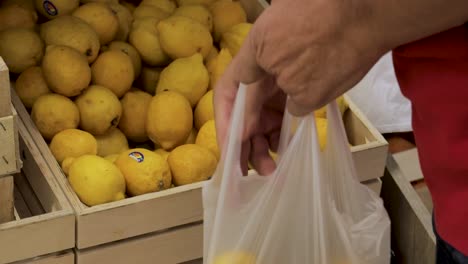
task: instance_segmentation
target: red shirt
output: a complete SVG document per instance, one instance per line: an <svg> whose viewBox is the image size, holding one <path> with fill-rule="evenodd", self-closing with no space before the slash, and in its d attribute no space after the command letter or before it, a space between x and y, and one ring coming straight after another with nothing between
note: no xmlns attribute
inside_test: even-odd
<svg viewBox="0 0 468 264"><path fill-rule="evenodd" d="M394 50L393 55L395 71L403 94L411 100L412 106L413 127L421 165L428 187L431 192L434 205L436 228L440 236L451 245L468 256L468 26L461 26L398 48Z"/></svg>

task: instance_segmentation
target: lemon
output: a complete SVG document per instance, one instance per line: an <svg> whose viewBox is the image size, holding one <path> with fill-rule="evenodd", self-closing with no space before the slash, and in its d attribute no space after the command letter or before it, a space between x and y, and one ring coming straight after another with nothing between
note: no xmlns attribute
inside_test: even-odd
<svg viewBox="0 0 468 264"><path fill-rule="evenodd" d="M79 6L79 0L51 0L47 1L41 0L34 0L37 11L41 14L49 19L54 19L63 16L68 15Z"/></svg>
<svg viewBox="0 0 468 264"><path fill-rule="evenodd" d="M30 67L38 65L42 60L44 53L44 44L39 35L33 30L25 28L11 28L0 32L0 57L2 57L8 67L9 71L13 73L20 73Z"/></svg>
<svg viewBox="0 0 468 264"><path fill-rule="evenodd" d="M139 19L143 18L150 17L157 19L157 21L159 21L170 16L170 14L166 12L155 6L146 4L141 4L133 10L133 15L134 19Z"/></svg>
<svg viewBox="0 0 468 264"><path fill-rule="evenodd" d="M152 95L156 94L155 93L156 88L159 81L160 74L162 70L162 68L154 67L143 67L140 76L138 80L138 84L140 88Z"/></svg>
<svg viewBox="0 0 468 264"><path fill-rule="evenodd" d="M94 84L101 85L108 88L119 98L123 96L131 87L135 77L134 66L130 57L120 50L109 50L100 54L91 67L92 75L92 80Z"/></svg>
<svg viewBox="0 0 468 264"><path fill-rule="evenodd" d="M129 149L127 138L125 136L118 128L114 128L107 133L103 135L99 136L95 136L97 141L98 149L97 155L104 157L114 154L119 154L124 151Z"/></svg>
<svg viewBox="0 0 468 264"><path fill-rule="evenodd" d="M194 113L195 126L198 130L199 129L208 121L214 119L214 115L213 94L213 90L210 90L201 98L196 107Z"/></svg>
<svg viewBox="0 0 468 264"><path fill-rule="evenodd" d="M68 177L69 169L70 167L73 162L76 158L74 157L68 157L66 158L62 161L61 166L62 169L66 176L67 175Z"/></svg>
<svg viewBox="0 0 468 264"><path fill-rule="evenodd" d="M159 79L158 85L156 89L156 94L166 90L179 92L180 94L184 95L193 107L197 104L201 97L206 93L209 83L209 77L208 72L203 63L203 59L200 53L196 53L190 57L178 59L174 61L161 72Z"/></svg>
<svg viewBox="0 0 468 264"><path fill-rule="evenodd" d="M50 89L59 94L69 97L76 96L89 86L91 79L91 69L88 64L86 57L73 48L66 46L52 45L47 47L45 55L42 62L42 69L44 77Z"/></svg>
<svg viewBox="0 0 468 264"><path fill-rule="evenodd" d="M213 264L255 264L256 262L256 257L253 255L249 253L241 251L230 251L232 252L227 252L220 255L216 256L213 262Z"/></svg>
<svg viewBox="0 0 468 264"><path fill-rule="evenodd" d="M100 44L104 45L114 40L118 32L120 24L116 13L112 10L108 4L104 3L95 2L91 2L80 6L80 7L73 11L72 15L81 19L86 22L95 30L98 35Z"/></svg>
<svg viewBox="0 0 468 264"><path fill-rule="evenodd" d="M63 160L68 157L79 157L86 154L97 155L97 142L95 138L89 133L78 129L67 129L58 133L53 137L49 147L53 155L60 164Z"/></svg>
<svg viewBox="0 0 468 264"><path fill-rule="evenodd" d="M122 106L116 95L109 89L103 86L97 85L90 85L75 101L75 102L79 109L81 118L80 123L80 127L84 130L89 132L94 135L102 135L108 132L119 124L120 118L122 114Z"/></svg>
<svg viewBox="0 0 468 264"><path fill-rule="evenodd" d="M216 136L216 132L215 121L213 120L209 120L202 126L198 132L195 144L199 145L208 149L209 150L216 156L216 157L218 161L220 157L220 153L218 145Z"/></svg>
<svg viewBox="0 0 468 264"><path fill-rule="evenodd" d="M197 136L198 132L197 131L195 128L192 128L191 132L187 138L185 142L185 144L195 144L195 143Z"/></svg>
<svg viewBox="0 0 468 264"><path fill-rule="evenodd" d="M138 148L128 150L120 154L115 163L122 172L125 178L128 193L133 196L140 195L147 193L159 191L166 189L170 187L172 178L171 175L171 171L168 164L163 157L147 149Z"/></svg>
<svg viewBox="0 0 468 264"><path fill-rule="evenodd" d="M56 94L50 93L40 96L34 103L32 108L31 117L37 128L45 139L51 140L55 134L66 129L77 128L80 121L80 114L76 105L67 97Z"/></svg>
<svg viewBox="0 0 468 264"><path fill-rule="evenodd" d="M213 25L214 37L215 41L219 41L223 33L227 31L233 26L238 24L247 22L247 18L246 13L239 2L235 1L227 0L219 0L210 5L210 10L213 16Z"/></svg>
<svg viewBox="0 0 468 264"><path fill-rule="evenodd" d="M173 15L178 16L182 16L187 17L193 19L202 24L211 32L213 28L213 21L211 13L207 7L203 5L184 5L176 9Z"/></svg>
<svg viewBox="0 0 468 264"><path fill-rule="evenodd" d="M316 122L318 137L321 151L322 150L324 150L326 146L327 140L327 131L328 123L327 119L323 118L316 118Z"/></svg>
<svg viewBox="0 0 468 264"><path fill-rule="evenodd" d="M2 31L11 28L23 28L34 29L38 18L37 13L33 10L31 10L24 6L18 5L16 2L7 6L2 6L0 9L0 31Z"/></svg>
<svg viewBox="0 0 468 264"><path fill-rule="evenodd" d="M133 17L131 12L128 8L121 4L117 3L110 3L109 6L116 15L118 19L119 23L119 27L115 37L115 40L122 41L126 41L133 21Z"/></svg>
<svg viewBox="0 0 468 264"><path fill-rule="evenodd" d="M207 180L213 175L217 165L217 160L214 154L210 150L195 144L185 144L174 149L168 156L168 162L172 172L174 186L184 185Z"/></svg>
<svg viewBox="0 0 468 264"><path fill-rule="evenodd" d="M125 134L127 138L135 142L143 142L148 140L146 132L146 122L149 104L152 98L151 95L143 91L135 89L132 89L124 95L121 101L122 106L123 110L119 125L120 130Z"/></svg>
<svg viewBox="0 0 468 264"><path fill-rule="evenodd" d="M220 47L223 48L227 48L232 55L233 56L235 56L238 52L248 34L252 27L252 23L241 23L231 27L231 28L224 33L222 34L222 38L220 43Z"/></svg>
<svg viewBox="0 0 468 264"><path fill-rule="evenodd" d="M193 55L196 53L201 53L204 58L208 55L213 46L213 40L210 31L205 26L194 20L183 16L172 16L159 22L158 26L160 41L162 49L173 59L188 57Z"/></svg>
<svg viewBox="0 0 468 264"><path fill-rule="evenodd" d="M70 47L75 49L87 58L88 63L92 63L97 58L100 47L99 37L92 27L84 21L74 16L66 15L68 16L62 16L47 22L40 25L40 35L46 45L61 45Z"/></svg>
<svg viewBox="0 0 468 264"><path fill-rule="evenodd" d="M17 94L20 98L23 103L27 108L31 108L34 103L36 99L42 95L49 93L50 91L44 78L41 67L34 66L27 69L21 73L17 79L14 87Z"/></svg>
<svg viewBox="0 0 468 264"><path fill-rule="evenodd" d="M141 58L137 50L130 44L123 41L113 41L108 45L108 49L111 50L119 50L128 55L132 62L134 70L135 78L139 76L140 74L142 65Z"/></svg>
<svg viewBox="0 0 468 264"><path fill-rule="evenodd" d="M158 29L157 31L157 26L160 20L160 19L152 17L144 17L134 21L132 29L129 35L129 43L133 45L136 48L140 55L142 60L149 66L161 66L166 65L169 61L169 57L162 48L160 41L160 37Z"/></svg>
<svg viewBox="0 0 468 264"><path fill-rule="evenodd" d="M149 137L154 143L159 145L166 150L170 150L184 143L191 131L193 123L193 115L191 106L187 99L179 93L170 91L164 91L155 95L151 100L147 116L146 130Z"/></svg>
<svg viewBox="0 0 468 264"><path fill-rule="evenodd" d="M169 157L170 152L167 151L161 148L159 148L154 151L155 153L161 155L167 162L168 155Z"/></svg>
<svg viewBox="0 0 468 264"><path fill-rule="evenodd" d="M169 14L173 13L176 8L176 3L170 0L142 0L140 4L141 5L148 5L153 6Z"/></svg>
<svg viewBox="0 0 468 264"><path fill-rule="evenodd" d="M344 98L344 96L341 96L336 99L336 100L339 109L342 115L343 115L346 110L347 110L349 106ZM323 107L315 111L314 112L315 117L323 118L327 118L326 112L327 110L327 106L323 106Z"/></svg>
<svg viewBox="0 0 468 264"><path fill-rule="evenodd" d="M229 65L231 63L232 59L231 53L227 49L223 48L221 50L216 58L212 60L207 64L207 68L210 75L210 89L214 89L217 83L217 82L222 76Z"/></svg>
<svg viewBox="0 0 468 264"><path fill-rule="evenodd" d="M71 186L81 201L88 206L92 206L124 199L126 190L125 179L118 167L111 162L101 157L94 155L84 155L74 160L69 168L68 177Z"/></svg>

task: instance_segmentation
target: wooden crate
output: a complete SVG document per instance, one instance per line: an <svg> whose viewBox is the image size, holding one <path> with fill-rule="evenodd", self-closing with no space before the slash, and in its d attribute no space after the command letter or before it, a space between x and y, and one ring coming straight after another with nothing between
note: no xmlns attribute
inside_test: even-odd
<svg viewBox="0 0 468 264"><path fill-rule="evenodd" d="M203 182L179 187L156 193L152 193L92 207L88 207L81 203L65 177L59 165L52 155L46 143L38 131L18 97L13 93L13 101L22 122L24 122L53 173L69 199L76 214L76 246L78 259L86 260L98 255L96 246L101 246L106 249L113 246L117 248L126 248L127 244L120 244L125 238L129 241L138 241L148 234L154 234L167 229L195 223L201 221L203 217L203 211L201 195L201 189ZM372 126L352 102L350 102L350 108L345 114L344 118L348 132L350 142L357 145L352 150L361 180L365 181L382 176L387 152L387 144L385 140ZM252 22L264 9L268 5L263 1L242 0L249 18ZM186 232L182 229L176 232ZM198 243L202 243L200 237ZM118 247L114 245L122 245Z"/></svg>
<svg viewBox="0 0 468 264"><path fill-rule="evenodd" d="M415 176L410 173L418 170L419 164L416 158L411 158L407 164L412 164L412 168L408 170L403 166L399 166L396 160L393 156L389 156L387 163L387 170L382 180L383 183L381 195L392 223L392 248L395 254L395 263L408 264L418 264L435 263L435 254L436 240L432 228L432 215L430 211L431 205L426 203L429 201L427 187L424 188L414 187L408 179Z"/></svg>
<svg viewBox="0 0 468 264"><path fill-rule="evenodd" d="M17 118L17 114L11 103L10 89L9 72L5 63L0 56L0 147L0 176L19 172L21 166L21 162L19 156L18 139Z"/></svg>
<svg viewBox="0 0 468 264"><path fill-rule="evenodd" d="M14 183L14 220L0 224L0 264L24 261L19 263L63 264L71 264L73 258L70 254L58 257L50 254L72 249L75 243L75 220L73 211L54 176L51 172L47 163L23 124L18 121L20 150L24 164L21 172L13 175Z"/></svg>

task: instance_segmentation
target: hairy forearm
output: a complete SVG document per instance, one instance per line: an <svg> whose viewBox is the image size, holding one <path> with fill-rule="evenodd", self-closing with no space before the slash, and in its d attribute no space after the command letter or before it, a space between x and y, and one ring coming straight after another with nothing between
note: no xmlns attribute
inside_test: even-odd
<svg viewBox="0 0 468 264"><path fill-rule="evenodd" d="M355 0L356 2L363 1L367 2L370 19L369 22L376 39L385 49L389 50L401 45L444 31L453 27L461 25L468 21L468 0Z"/></svg>

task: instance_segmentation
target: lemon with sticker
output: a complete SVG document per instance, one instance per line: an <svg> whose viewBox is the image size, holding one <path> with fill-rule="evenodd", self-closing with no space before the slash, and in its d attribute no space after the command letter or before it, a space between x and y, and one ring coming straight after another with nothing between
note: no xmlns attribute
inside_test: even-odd
<svg viewBox="0 0 468 264"><path fill-rule="evenodd" d="M149 150L141 148L137 148L135 149L131 149L121 153L115 162L116 165L124 175L127 187L128 194L132 196L141 195L147 193L159 191L170 188L172 179L171 171L167 162L163 157Z"/></svg>

